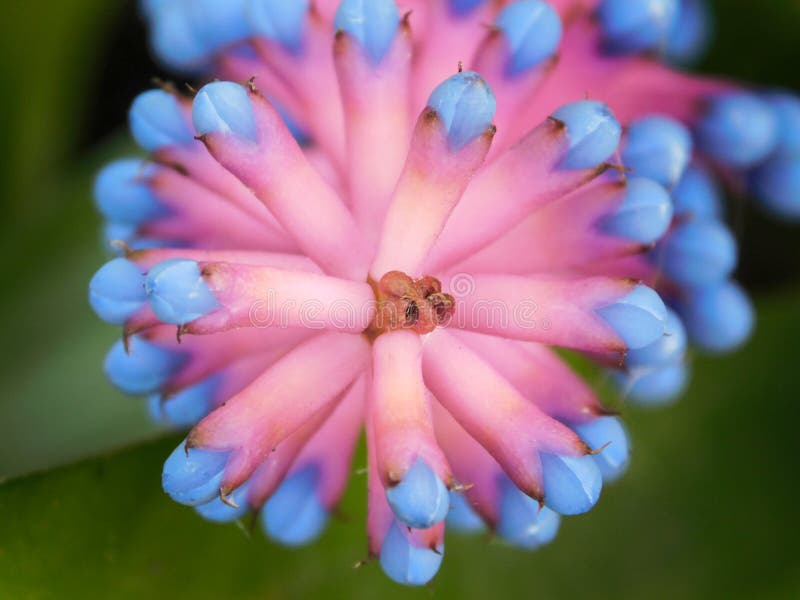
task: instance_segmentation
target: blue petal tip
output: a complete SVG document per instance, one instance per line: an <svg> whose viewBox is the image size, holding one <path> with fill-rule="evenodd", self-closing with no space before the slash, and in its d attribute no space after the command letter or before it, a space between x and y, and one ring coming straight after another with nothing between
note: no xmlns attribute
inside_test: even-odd
<svg viewBox="0 0 800 600"><path fill-rule="evenodd" d="M499 486L500 490L496 531L501 538L512 545L529 550L533 550L551 542L557 534L560 523L560 516L552 510L546 507L540 507L539 503L520 491L506 476L500 478Z"/></svg>
<svg viewBox="0 0 800 600"><path fill-rule="evenodd" d="M790 221L800 221L800 152L792 154L775 154L750 174L750 190L762 207L772 215Z"/></svg>
<svg viewBox="0 0 800 600"><path fill-rule="evenodd" d="M660 243L656 249L652 259L663 271L666 276L674 282L685 287L699 287L717 284L727 279L736 267L738 256L737 242L726 226L717 220L697 219L682 224L671 231Z"/></svg>
<svg viewBox="0 0 800 600"><path fill-rule="evenodd" d="M115 258L101 267L91 280L89 287L89 300L92 307L98 316L105 321L117 325L123 325L131 315L141 308L146 300L144 289L144 275L139 267L134 263L124 258Z"/></svg>
<svg viewBox="0 0 800 600"><path fill-rule="evenodd" d="M219 303L204 280L196 261L184 259L169 259L154 266L147 275L145 286L147 297L155 315L163 322L178 325L186 324L211 312L219 307Z"/></svg>
<svg viewBox="0 0 800 600"><path fill-rule="evenodd" d="M722 353L734 350L743 344L749 337L752 332L755 321L754 309L750 300L738 284L730 281L716 285L689 291L677 307L689 334L690 340L701 349L711 353Z"/></svg>
<svg viewBox="0 0 800 600"><path fill-rule="evenodd" d="M224 468L228 458L228 453L212 451L196 448L190 448L187 453L184 440L172 453L165 462L162 474L162 486L165 492L178 503L193 506L207 503L219 494L219 489Z"/></svg>
<svg viewBox="0 0 800 600"><path fill-rule="evenodd" d="M111 221L136 225L168 215L169 211L152 193L146 182L147 177L155 172L156 167L144 163L138 159L122 159L110 163L101 169L96 178L93 191L96 204L101 214Z"/></svg>
<svg viewBox="0 0 800 600"><path fill-rule="evenodd" d="M328 521L328 511L320 502L317 492L319 477L318 466L309 465L292 474L284 481L266 504L262 513L262 525L266 534L272 539L284 545L294 547L308 544L320 536Z"/></svg>
<svg viewBox="0 0 800 600"><path fill-rule="evenodd" d="M607 47L614 52L631 53L661 48L665 45L678 13L679 0L603 0L598 8L598 16Z"/></svg>
<svg viewBox="0 0 800 600"><path fill-rule="evenodd" d="M108 377L113 384L123 391L130 394L147 394L155 392L167 382L171 376L181 368L185 362L186 355L157 345L146 341L137 336L131 336L128 340L128 352L122 340L116 342L107 355L104 364L104 369Z"/></svg>
<svg viewBox="0 0 800 600"><path fill-rule="evenodd" d="M686 170L678 183L672 190L673 203L675 216L693 218L711 218L721 220L724 215L722 192L711 173L704 168L697 165L690 165Z"/></svg>
<svg viewBox="0 0 800 600"><path fill-rule="evenodd" d="M464 70L441 83L433 92L428 101L428 106L437 112L446 130L451 147L458 150L482 134L491 126L496 110L496 101L490 86L476 73Z"/></svg>
<svg viewBox="0 0 800 600"><path fill-rule="evenodd" d="M293 53L301 52L309 6L309 0L248 0L246 9L249 20L254 32L282 45L285 49Z"/></svg>
<svg viewBox="0 0 800 600"><path fill-rule="evenodd" d="M621 420L615 417L600 417L588 423L577 426L574 429L584 442L594 450L601 450L592 457L601 472L604 482L610 482L619 478L627 469L630 459L630 446L627 434Z"/></svg>
<svg viewBox="0 0 800 600"><path fill-rule="evenodd" d="M587 455L580 457L570 457L541 453L545 499L545 505L555 512L564 515L573 515L585 513L593 507L599 499L602 488L602 475L595 461L593 456Z"/></svg>
<svg viewBox="0 0 800 600"><path fill-rule="evenodd" d="M454 530L464 533L477 533L485 530L484 522L471 506L465 494L459 492L451 491L449 501L449 511L446 518L447 527Z"/></svg>
<svg viewBox="0 0 800 600"><path fill-rule="evenodd" d="M382 544L379 558L382 569L387 576L397 583L410 586L422 586L429 582L436 574L440 568L445 548L441 546L435 551L427 547L421 547L415 546L397 522L393 522Z"/></svg>
<svg viewBox="0 0 800 600"><path fill-rule="evenodd" d="M562 24L558 13L546 2L538 0L524 0L510 4L501 10L495 21L495 27L501 31L509 47L508 73L513 76L525 72L538 65L556 53L562 37Z"/></svg>
<svg viewBox="0 0 800 600"><path fill-rule="evenodd" d="M418 458L399 483L385 492L389 504L397 518L410 527L422 529L428 528L444 519L447 515L449 508L449 494L445 485L424 460Z"/></svg>
<svg viewBox="0 0 800 600"><path fill-rule="evenodd" d="M667 309L667 318L665 324L664 335L649 345L635 350L630 350L625 357L625 367L631 370L648 367L661 366L682 361L686 353L688 345L688 337L684 326L680 318L673 310Z"/></svg>
<svg viewBox="0 0 800 600"><path fill-rule="evenodd" d="M256 141L257 131L253 108L247 90L241 85L231 82L220 81L208 84L202 87L195 97L192 109L192 116L195 129L201 135L216 133L230 134L249 141Z"/></svg>
<svg viewBox="0 0 800 600"><path fill-rule="evenodd" d="M581 169L590 168L601 164L611 157L618 147L621 135L621 127L608 106L600 102L585 100L564 105L553 113L552 117L564 123L566 127L569 147L560 164L561 168L570 169Z"/></svg>
<svg viewBox="0 0 800 600"><path fill-rule="evenodd" d="M187 116L183 112L175 95L166 91L158 89L154 89L143 93L136 97L132 104L128 114L131 133L138 144L147 151L153 152L165 146L190 144L195 139Z"/></svg>
<svg viewBox="0 0 800 600"><path fill-rule="evenodd" d="M692 154L692 141L690 131L681 123L673 119L657 116L639 119L629 127L621 155L624 165L632 170L636 176L648 178L670 188L679 181L688 165Z"/></svg>
<svg viewBox="0 0 800 600"><path fill-rule="evenodd" d="M221 376L215 375L166 398L159 394L151 395L148 404L149 412L154 421L166 424L175 427L186 427L193 426L209 413L216 403L215 399L221 383Z"/></svg>
<svg viewBox="0 0 800 600"><path fill-rule="evenodd" d="M647 346L661 338L664 334L667 315L667 308L657 293L649 287L642 285L637 285L625 296L613 304L597 309L597 313L610 325L625 344L630 351Z"/></svg>
<svg viewBox="0 0 800 600"><path fill-rule="evenodd" d="M380 62L388 51L397 33L400 21L400 16L396 3L392 0L343 0L339 6L334 21L335 30L345 32L357 40L370 58L376 64Z"/></svg>
<svg viewBox="0 0 800 600"><path fill-rule="evenodd" d="M669 194L662 186L652 180L636 177L628 179L624 190L622 202L617 206L615 212L601 220L599 224L601 230L607 234L644 244L649 244L655 242L666 232L670 225L673 213L672 202Z"/></svg>

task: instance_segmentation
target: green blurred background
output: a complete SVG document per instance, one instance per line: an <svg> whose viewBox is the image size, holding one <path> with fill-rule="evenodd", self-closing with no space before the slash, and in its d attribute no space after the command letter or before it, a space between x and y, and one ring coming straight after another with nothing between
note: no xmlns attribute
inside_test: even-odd
<svg viewBox="0 0 800 600"><path fill-rule="evenodd" d="M302 551L278 548L242 528L209 524L166 498L159 488L161 463L180 437L149 426L141 402L116 394L101 374L101 359L118 332L94 318L86 303L86 283L103 260L90 194L92 172L104 161L132 148L123 128L127 102L160 71L150 62L133 3L96 0L3 1L0 5L0 199L0 252L3 280L0 296L0 599L125 598L459 598L527 596L541 598L800 598L800 560L796 498L800 488L796 427L800 413L794 366L800 358L800 230L765 219L745 203L733 200L732 217L742 245L741 277L755 295L759 313L758 332L745 350L724 359L697 357L691 390L676 406L655 412L626 411L636 450L631 470L621 483L607 489L598 507L588 515L566 520L555 544L534 554L509 549L487 539L449 537L443 569L431 587L413 591L390 584L375 564L354 571L349 565L364 557L364 480L355 474L341 512L319 543ZM800 89L800 4L795 0L717 0L718 40L701 68L754 82Z"/></svg>

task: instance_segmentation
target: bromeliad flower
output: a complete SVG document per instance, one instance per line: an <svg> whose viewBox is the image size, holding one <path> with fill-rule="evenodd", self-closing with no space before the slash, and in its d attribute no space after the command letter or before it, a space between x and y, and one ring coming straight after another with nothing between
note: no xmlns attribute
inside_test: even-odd
<svg viewBox="0 0 800 600"><path fill-rule="evenodd" d="M309 542L320 534L346 483L355 444L363 425L367 436L369 552L395 582L418 585L431 580L443 557L445 521L467 531L488 526L510 544L534 549L555 537L561 515L583 514L597 502L603 485L626 470L629 446L623 426L552 348L569 348L614 371L616 379L641 401L660 401L678 394L685 378L687 335L679 317L660 300L657 287L683 317L690 337L708 349L724 350L743 342L753 321L748 302L728 279L735 265L735 242L724 228L705 164L740 169L774 153L773 142L741 120L767 105L726 82L693 79L641 55L665 44L668 56L685 58L702 42L695 2L654 1L540 2L342 0L222 0L145 2L156 52L171 65L228 79L206 84L189 100L167 86L139 95L130 111L131 131L150 159L116 161L100 172L95 191L108 238L125 251L94 275L89 300L101 318L124 327L124 335L106 357L106 373L125 392L148 395L154 417L192 430L164 464L163 487L172 498L221 523L257 513L268 536L289 546ZM692 136L683 122L695 127L702 152L692 154Z"/></svg>

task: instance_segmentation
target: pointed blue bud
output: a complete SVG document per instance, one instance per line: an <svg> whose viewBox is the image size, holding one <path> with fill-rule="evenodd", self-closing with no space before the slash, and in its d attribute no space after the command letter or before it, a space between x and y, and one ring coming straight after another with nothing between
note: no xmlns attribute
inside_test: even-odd
<svg viewBox="0 0 800 600"><path fill-rule="evenodd" d="M642 285L637 285L625 296L613 304L602 307L596 311L614 330L630 350L646 347L661 338L664 334L667 315L667 308L657 293L649 287Z"/></svg>
<svg viewBox="0 0 800 600"><path fill-rule="evenodd" d="M704 219L686 222L673 229L660 243L651 258L663 271L666 276L679 285L689 287L697 287L717 284L728 278L735 268L738 260L738 250L736 241L729 229L719 221Z"/></svg>
<svg viewBox="0 0 800 600"><path fill-rule="evenodd" d="M538 65L555 54L558 49L562 35L562 25L558 13L546 2L539 0L521 0L510 4L501 10L494 23L495 27L501 31L508 45L510 55L507 70L509 75L518 75Z"/></svg>
<svg viewBox="0 0 800 600"><path fill-rule="evenodd" d="M678 14L674 20L668 35L664 52L666 57L670 62L680 65L690 65L703 56L710 43L713 31L713 20L706 0L680 0Z"/></svg>
<svg viewBox="0 0 800 600"><path fill-rule="evenodd" d="M397 485L386 490L386 496L389 504L397 518L410 527L421 529L426 529L443 520L447 515L449 508L449 494L445 485L424 460L418 458Z"/></svg>
<svg viewBox="0 0 800 600"><path fill-rule="evenodd" d="M196 506L195 511L207 520L218 523L230 523L245 516L249 509L247 502L247 495L249 487L249 481L248 481L228 495L228 499L234 504L238 505L238 509L222 501L218 495L209 502Z"/></svg>
<svg viewBox="0 0 800 600"><path fill-rule="evenodd" d="M673 216L672 202L669 194L662 186L652 180L635 177L628 180L623 191L623 200L616 208L615 212L602 219L598 224L601 231L609 235L626 239L644 244L649 244L658 240L669 228Z"/></svg>
<svg viewBox="0 0 800 600"><path fill-rule="evenodd" d="M174 69L186 72L199 72L204 68L210 54L209 50L193 29L189 19L186 3L175 1L165 2L156 10L151 19L151 44L154 52L159 59Z"/></svg>
<svg viewBox="0 0 800 600"><path fill-rule="evenodd" d="M134 263L124 258L116 258L107 263L100 268L90 281L89 290L89 301L93 309L100 318L107 322L118 325L124 324L131 315L141 308L146 300L144 289L144 275L139 267Z"/></svg>
<svg viewBox="0 0 800 600"><path fill-rule="evenodd" d="M427 105L436 111L444 126L451 146L458 150L482 134L491 126L496 110L496 100L490 87L476 72L464 71L449 78L439 85L430 96Z"/></svg>
<svg viewBox="0 0 800 600"><path fill-rule="evenodd" d="M703 350L714 353L729 352L741 346L749 337L753 329L755 319L753 307L750 300L738 284L728 281L717 285L688 291L681 300L678 311L683 320L692 342Z"/></svg>
<svg viewBox="0 0 800 600"><path fill-rule="evenodd" d="M450 7L453 13L458 16L465 16L477 8L477 7L486 2L486 0L449 0Z"/></svg>
<svg viewBox="0 0 800 600"><path fill-rule="evenodd" d="M194 140L194 133L186 116L179 106L178 100L174 94L160 89L153 89L138 95L132 104L128 114L131 133L138 144L144 149L151 152L165 146L191 144Z"/></svg>
<svg viewBox="0 0 800 600"><path fill-rule="evenodd" d="M560 523L560 516L552 510L546 507L540 507L539 503L522 492L506 477L502 476L499 482L500 494L498 508L498 519L496 525L496 532L505 541L517 547L529 550L533 550L551 542L555 537L558 531Z"/></svg>
<svg viewBox="0 0 800 600"><path fill-rule="evenodd" d="M670 118L655 116L641 119L635 122L629 127L621 155L624 165L632 170L636 176L649 178L667 187L672 187L679 181L689 163L692 153L692 141L690 132L683 124Z"/></svg>
<svg viewBox="0 0 800 600"><path fill-rule="evenodd" d="M752 193L762 205L771 213L781 218L796 221L800 220L800 153L790 155L778 154L771 157L750 175L750 188Z"/></svg>
<svg viewBox="0 0 800 600"><path fill-rule="evenodd" d="M602 0L598 10L598 15L604 38L609 49L616 52L627 53L658 49L664 46L678 14L678 0Z"/></svg>
<svg viewBox="0 0 800 600"><path fill-rule="evenodd" d="M216 397L222 381L221 375L214 375L173 395L166 397L160 394L151 395L147 402L150 415L155 421L175 427L190 427L196 424L209 413L216 404Z"/></svg>
<svg viewBox="0 0 800 600"><path fill-rule="evenodd" d="M588 446L595 450L603 449L597 454L592 457L600 470L605 483L615 481L626 471L630 460L630 446L627 433L620 419L613 417L600 417L588 423L573 427L575 431Z"/></svg>
<svg viewBox="0 0 800 600"><path fill-rule="evenodd" d="M123 391L130 394L147 394L155 392L165 384L173 374L179 370L185 363L187 358L186 354L159 346L136 336L131 336L128 340L128 352L121 340L117 341L108 352L104 364L104 369L108 377L114 385Z"/></svg>
<svg viewBox="0 0 800 600"><path fill-rule="evenodd" d="M675 215L681 217L722 219L724 215L723 200L723 195L712 174L698 165L690 165L679 182L672 191L672 195Z"/></svg>
<svg viewBox="0 0 800 600"><path fill-rule="evenodd" d="M667 309L667 316L664 335L651 344L642 348L629 351L625 357L625 367L630 370L664 365L682 361L687 351L688 341L686 330L680 318L674 311Z"/></svg>
<svg viewBox="0 0 800 600"><path fill-rule="evenodd" d="M608 160L614 153L618 147L621 135L621 126L607 105L596 101L585 100L564 105L556 110L551 116L565 124L569 143L569 149L561 161L560 166L566 169L582 169L594 167Z"/></svg>
<svg viewBox="0 0 800 600"><path fill-rule="evenodd" d="M464 533L477 533L485 530L484 522L471 506L468 499L465 494L459 492L451 491L449 501L449 511L446 518L447 528Z"/></svg>
<svg viewBox="0 0 800 600"><path fill-rule="evenodd" d="M602 488L602 475L592 456L572 457L540 453L542 463L545 506L562 515L573 515L585 513L593 507L599 499Z"/></svg>
<svg viewBox="0 0 800 600"><path fill-rule="evenodd" d="M146 184L145 178L153 173L154 169L153 165L145 165L140 159L121 159L108 164L98 173L94 186L94 196L97 207L103 216L112 221L139 224L168 215L170 211L156 199Z"/></svg>
<svg viewBox="0 0 800 600"><path fill-rule="evenodd" d="M765 99L773 110L778 122L778 142L777 151L788 154L800 154L800 99L797 95L785 93L774 93L767 95Z"/></svg>
<svg viewBox="0 0 800 600"><path fill-rule="evenodd" d="M300 52L302 46L309 6L309 0L247 0L247 14L252 28L255 33L280 44L287 50L294 53Z"/></svg>
<svg viewBox="0 0 800 600"><path fill-rule="evenodd" d="M224 469L228 459L228 453L208 450L197 448L186 449L184 439L167 459L164 465L162 475L162 489L175 501L185 505L194 506L207 503L219 494Z"/></svg>
<svg viewBox="0 0 800 600"><path fill-rule="evenodd" d="M640 406L660 407L669 404L682 395L688 383L689 377L689 371L687 365L681 361L673 364L647 369L638 369L629 373L615 372L612 377L617 386L625 396L626 400Z"/></svg>
<svg viewBox="0 0 800 600"><path fill-rule="evenodd" d="M201 135L213 133L231 134L250 141L256 141L257 132L254 113L247 90L237 83L220 81L208 84L202 87L195 97L192 110L192 116L195 129Z"/></svg>
<svg viewBox="0 0 800 600"><path fill-rule="evenodd" d="M776 147L778 140L778 121L770 105L753 94L745 92L733 92L709 99L704 115L696 127L696 131L699 148L708 155L725 165L737 168L745 168L750 167L764 160Z"/></svg>
<svg viewBox="0 0 800 600"><path fill-rule="evenodd" d="M395 521L391 526L381 547L379 560L384 573L395 582L403 585L414 586L421 586L426 584L435 576L439 569L443 558L444 550L443 545L436 549L415 546L402 530L404 526Z"/></svg>
<svg viewBox="0 0 800 600"><path fill-rule="evenodd" d="M165 247L183 247L187 244L179 240L167 240L156 238L147 238L138 236L139 225L133 223L117 222L111 221L103 224L101 231L101 241L103 249L116 256L124 256L126 249L117 243L123 241L130 250L140 250Z"/></svg>
<svg viewBox="0 0 800 600"><path fill-rule="evenodd" d="M262 526L266 534L272 539L284 545L295 547L310 543L320 536L327 523L328 511L321 503L317 494L317 487L320 475L317 465L309 465L287 477L266 504L262 513Z"/></svg>
<svg viewBox="0 0 800 600"><path fill-rule="evenodd" d="M375 64L380 63L390 47L396 35L400 21L400 15L394 0L343 0L339 6L335 17L334 24L336 31L343 31L355 38Z"/></svg>
<svg viewBox="0 0 800 600"><path fill-rule="evenodd" d="M167 260L157 264L148 273L145 284L146 294L155 315L163 322L178 325L186 324L211 312L219 307L219 303L204 280L197 261L177 258Z"/></svg>

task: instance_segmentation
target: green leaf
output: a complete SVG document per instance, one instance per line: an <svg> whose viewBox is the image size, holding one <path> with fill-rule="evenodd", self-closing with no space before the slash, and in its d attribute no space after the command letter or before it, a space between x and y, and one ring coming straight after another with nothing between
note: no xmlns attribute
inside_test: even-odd
<svg viewBox="0 0 800 600"><path fill-rule="evenodd" d="M308 549L288 550L269 544L258 530L249 538L240 526L205 523L191 509L174 504L159 489L160 464L179 441L174 438L105 458L11 482L0 491L0 598L219 598L232 599L329 597L334 598L550 598L785 598L797 591L800 558L796 551L796 529L784 519L796 511L797 484L795 438L800 409L792 393L795 375L785 359L795 356L800 323L797 318L798 294L760 302L761 329L745 351L727 358L702 358L696 361L696 376L689 394L672 409L627 414L635 448L633 467L620 484L607 487L598 506L590 514L565 520L556 542L532 555L481 539L448 536L445 563L431 590L411 591L388 582L375 563L354 571L350 565L364 556L364 477L354 474L343 505L347 520L335 519L321 541ZM354 469L363 462L363 449Z"/></svg>

